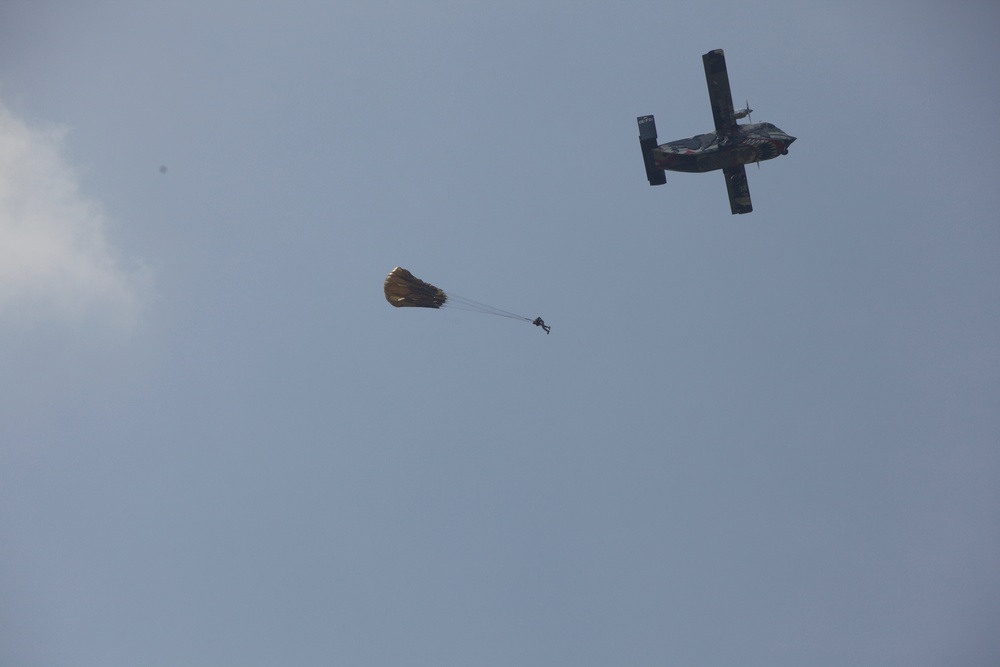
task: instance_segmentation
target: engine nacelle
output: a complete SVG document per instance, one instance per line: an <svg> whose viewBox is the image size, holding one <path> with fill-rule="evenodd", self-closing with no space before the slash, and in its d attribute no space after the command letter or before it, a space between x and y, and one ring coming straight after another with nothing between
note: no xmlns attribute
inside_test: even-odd
<svg viewBox="0 0 1000 667"><path fill-rule="evenodd" d="M651 186L666 184L666 178L665 171L656 167L652 155L652 150L657 148L657 134L654 116L648 115L637 118L641 150L648 181Z"/></svg>

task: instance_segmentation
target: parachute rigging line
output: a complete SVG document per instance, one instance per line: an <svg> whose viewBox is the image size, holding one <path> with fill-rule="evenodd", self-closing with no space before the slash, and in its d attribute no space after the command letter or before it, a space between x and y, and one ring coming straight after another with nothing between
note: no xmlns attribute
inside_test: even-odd
<svg viewBox="0 0 1000 667"><path fill-rule="evenodd" d="M493 315L507 318L532 322L531 318L522 316L464 297L452 293L448 293L446 302L441 307Z"/></svg>

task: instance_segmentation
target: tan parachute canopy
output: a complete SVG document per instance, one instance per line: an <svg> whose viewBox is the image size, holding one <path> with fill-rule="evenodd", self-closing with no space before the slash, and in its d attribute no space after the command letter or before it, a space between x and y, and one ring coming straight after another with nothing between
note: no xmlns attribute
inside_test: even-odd
<svg viewBox="0 0 1000 667"><path fill-rule="evenodd" d="M417 278L405 268L396 267L387 276L384 285L385 297L390 304L397 307L441 308L449 297L440 289Z"/></svg>

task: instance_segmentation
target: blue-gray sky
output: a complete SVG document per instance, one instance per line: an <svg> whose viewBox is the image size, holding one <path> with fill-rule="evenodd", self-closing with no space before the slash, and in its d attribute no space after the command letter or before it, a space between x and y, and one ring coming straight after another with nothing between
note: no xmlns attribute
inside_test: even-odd
<svg viewBox="0 0 1000 667"><path fill-rule="evenodd" d="M1000 11L993 2L775 3L543 2L6 2L0 14L0 665L413 665L986 666L1000 663L1000 191ZM663 141L712 129L700 54L725 48L734 97L797 138L788 156L748 169L755 212L732 217L721 174L668 174L668 185L650 189L644 178L634 118L653 112ZM381 295L383 276L397 264L455 293L552 324L551 336L523 322L452 310L393 310Z"/></svg>

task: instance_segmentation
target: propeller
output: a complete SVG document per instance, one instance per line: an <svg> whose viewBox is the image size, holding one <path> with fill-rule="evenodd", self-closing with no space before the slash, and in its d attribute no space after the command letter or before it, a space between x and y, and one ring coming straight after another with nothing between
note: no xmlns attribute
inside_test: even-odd
<svg viewBox="0 0 1000 667"><path fill-rule="evenodd" d="M735 112L734 117L736 119L740 119L745 117L752 122L750 115L754 110L749 107L748 100L744 109Z"/></svg>

